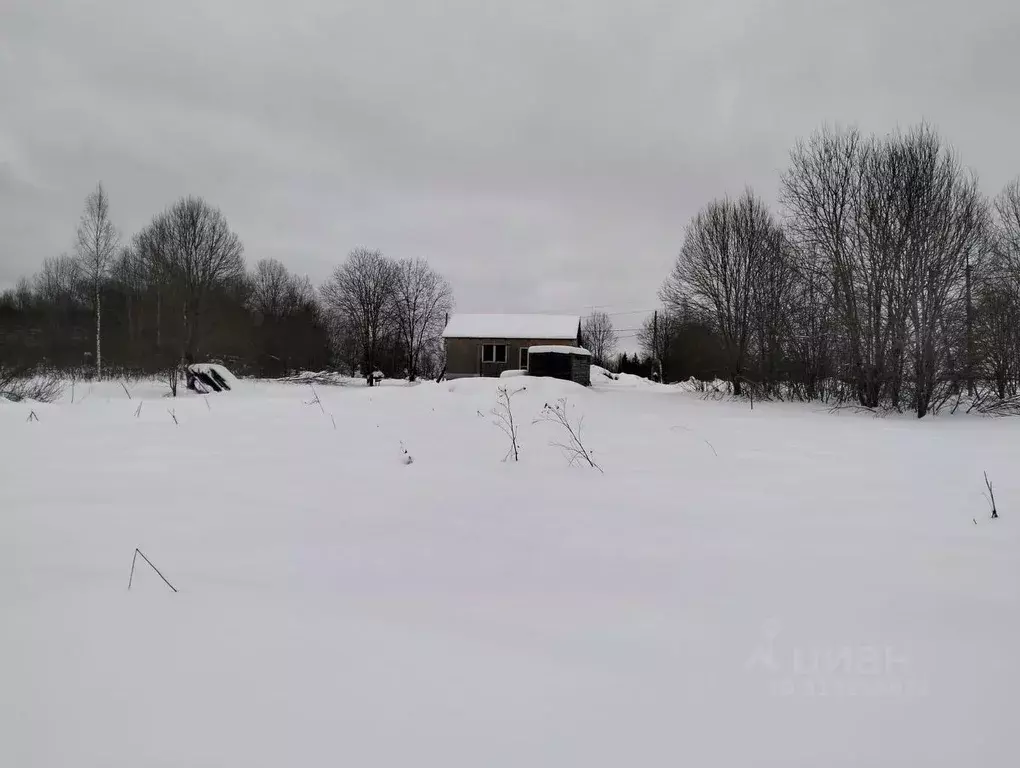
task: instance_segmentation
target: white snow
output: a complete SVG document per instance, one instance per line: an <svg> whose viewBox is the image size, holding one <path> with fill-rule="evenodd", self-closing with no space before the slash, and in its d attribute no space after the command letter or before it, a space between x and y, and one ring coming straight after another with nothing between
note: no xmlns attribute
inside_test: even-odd
<svg viewBox="0 0 1020 768"><path fill-rule="evenodd" d="M581 347L564 345L539 345L528 348L529 356L532 354L553 353L578 355L590 357L591 353L587 350Z"/></svg>
<svg viewBox="0 0 1020 768"><path fill-rule="evenodd" d="M118 382L69 387L56 405L4 403L0 424L0 765L20 768L174 766L544 766L1007 767L1020 764L1014 705L1020 685L1020 420L960 416L925 419L830 412L818 405L709 401L673 386L627 387L599 375L592 389L554 379L528 379L511 403L520 432L521 462L504 461L509 440L493 423L498 378L371 388L310 386L241 380L230 398L163 398L166 384L134 382L129 399ZM605 473L567 464L555 426L534 418L561 396ZM130 593L125 587L137 546L180 592L173 594L140 558ZM993 482L1001 518L992 522L982 495L984 470Z"/></svg>
<svg viewBox="0 0 1020 768"><path fill-rule="evenodd" d="M600 366L592 365L590 373L593 385L611 388L638 388L659 387L660 385L643 377L627 373L612 373Z"/></svg>
<svg viewBox="0 0 1020 768"><path fill-rule="evenodd" d="M576 340L581 317L574 315L533 314L454 314L450 318L443 334L444 338L513 339L564 340Z"/></svg>
<svg viewBox="0 0 1020 768"><path fill-rule="evenodd" d="M500 372L500 378L511 378L525 376L528 374L527 370L521 369L508 369Z"/></svg>

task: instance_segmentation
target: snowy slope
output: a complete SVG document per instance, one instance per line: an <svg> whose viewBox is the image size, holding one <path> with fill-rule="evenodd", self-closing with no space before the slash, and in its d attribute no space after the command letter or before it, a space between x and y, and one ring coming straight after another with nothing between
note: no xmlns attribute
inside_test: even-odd
<svg viewBox="0 0 1020 768"><path fill-rule="evenodd" d="M244 381L229 395L162 400L159 385L102 384L55 405L6 403L0 411L0 765L97 767L342 765L377 766L1011 766L1020 764L1013 705L1020 678L1020 474L1020 420L876 418L789 404L707 402L667 386L578 385L530 377L508 381L467 379L407 387L316 387L321 408L308 386ZM552 425L532 423L544 404L564 395L585 418L582 432L606 473L566 466ZM507 440L491 421L497 386L527 387L512 398L521 431L521 463L502 463ZM126 589L133 548L139 547L180 591L173 595L148 567L139 564L130 593ZM1002 518L990 522L981 492L984 469L994 481Z"/></svg>

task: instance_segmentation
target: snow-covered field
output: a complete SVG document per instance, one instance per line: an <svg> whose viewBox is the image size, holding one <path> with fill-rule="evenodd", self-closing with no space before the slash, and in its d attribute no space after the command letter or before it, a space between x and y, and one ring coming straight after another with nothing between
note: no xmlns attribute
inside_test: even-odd
<svg viewBox="0 0 1020 768"><path fill-rule="evenodd" d="M158 384L82 386L55 405L0 403L0 765L14 768L194 766L614 766L1020 766L1020 735L1015 727L1020 678L1020 419L874 417L802 405L707 402L690 393L629 378L597 378L593 389L543 379L471 380L413 386L339 387L302 385L245 381L232 393L164 399ZM605 472L567 464L552 424L532 423L544 404L563 396L585 420L583 435ZM521 462L503 463L508 443L491 416L499 386L528 387L512 399L521 428ZM180 592L174 594L141 559L126 590L134 548L139 547ZM992 522L982 493L985 469L993 481L1001 518Z"/></svg>

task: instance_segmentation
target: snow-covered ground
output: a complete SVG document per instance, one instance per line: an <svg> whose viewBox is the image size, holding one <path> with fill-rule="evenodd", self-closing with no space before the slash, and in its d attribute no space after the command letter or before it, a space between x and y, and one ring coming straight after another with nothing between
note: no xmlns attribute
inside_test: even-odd
<svg viewBox="0 0 1020 768"><path fill-rule="evenodd" d="M1014 724L1020 681L1020 419L875 417L803 405L704 401L694 394L625 377L595 376L593 389L542 379L476 380L365 388L305 385L242 381L233 393L164 399L158 384L81 386L55 405L0 403L0 765L20 768L174 766L694 766L1020 766L1020 738ZM532 422L545 404L563 396L584 423L583 437L605 472L567 465L552 424ZM521 462L503 463L508 441L492 420L497 386L528 387L512 398L521 433ZM139 559L130 592L126 583L137 546L179 591L176 595ZM989 521L982 471L993 480L1001 519Z"/></svg>

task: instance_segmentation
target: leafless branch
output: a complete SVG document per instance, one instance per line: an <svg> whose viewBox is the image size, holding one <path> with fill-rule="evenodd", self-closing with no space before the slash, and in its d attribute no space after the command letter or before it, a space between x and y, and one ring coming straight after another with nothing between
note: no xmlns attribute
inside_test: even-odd
<svg viewBox="0 0 1020 768"><path fill-rule="evenodd" d="M586 448L582 441L581 436L583 424L583 416L577 420L576 425L571 422L567 412L568 408L567 398L560 398L553 404L545 403L539 417L533 423L545 422L557 425L563 429L567 436L567 442L554 442L550 444L561 449L569 459L571 464L582 462L602 473L602 468L594 462L592 452Z"/></svg>
<svg viewBox="0 0 1020 768"><path fill-rule="evenodd" d="M502 385L498 390L498 405L490 411L495 418L494 422L508 438L510 442L510 446L503 460L507 461L511 456L515 462L519 460L519 445L518 440L519 426L515 421L512 409L512 397L527 388L523 387L511 390Z"/></svg>
<svg viewBox="0 0 1020 768"><path fill-rule="evenodd" d="M989 479L985 471L984 476L985 483L987 490L986 498L989 502L991 509L991 519L998 519L998 514L996 506L992 484Z"/></svg>

